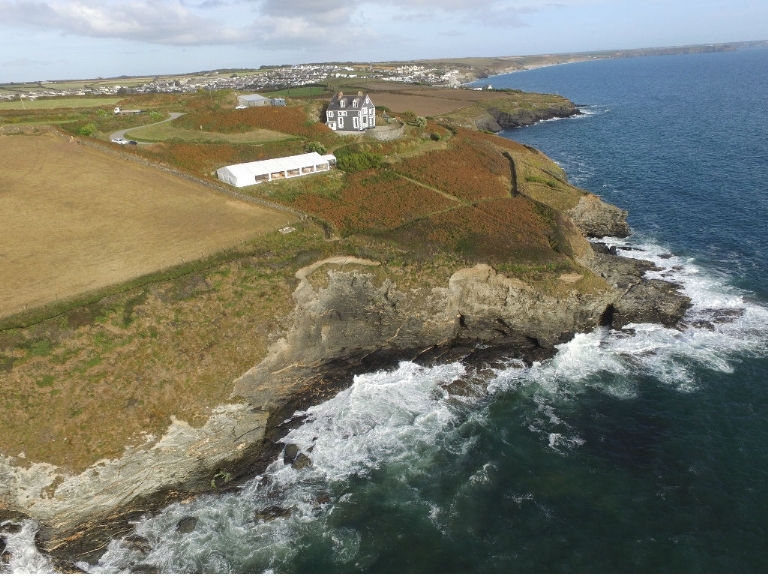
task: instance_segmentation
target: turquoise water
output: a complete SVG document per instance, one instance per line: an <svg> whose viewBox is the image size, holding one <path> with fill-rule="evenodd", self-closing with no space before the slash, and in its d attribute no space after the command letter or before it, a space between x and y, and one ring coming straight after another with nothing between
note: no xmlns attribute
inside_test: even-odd
<svg viewBox="0 0 768 576"><path fill-rule="evenodd" d="M587 112L579 118L547 122L504 135L540 148L565 168L573 182L628 210L635 234L626 240L608 239L628 255L654 260L662 270L651 274L681 283L694 304L681 331L641 323L625 333L599 329L562 346L553 360L527 367L514 358L478 374L459 363L427 368L405 362L390 372L358 375L352 388L306 413L306 423L285 438L308 453L314 465L298 471L278 460L240 492L175 505L135 526L153 548L146 556L116 540L98 564L83 567L99 573L154 569L168 572L768 572L764 547L768 537L768 263L763 249L768 243L768 106L768 49L727 53L643 58L568 65L491 78L492 85L562 93ZM183 535L174 528L187 515L198 519L194 531ZM472 383L473 393L460 395L449 384L459 379ZM271 509L281 512L271 521L256 519L256 513Z"/></svg>

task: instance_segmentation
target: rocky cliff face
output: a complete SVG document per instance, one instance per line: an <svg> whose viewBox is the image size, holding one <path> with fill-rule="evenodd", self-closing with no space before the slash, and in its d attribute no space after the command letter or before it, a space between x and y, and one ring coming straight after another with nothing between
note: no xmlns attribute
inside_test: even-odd
<svg viewBox="0 0 768 576"><path fill-rule="evenodd" d="M403 289L373 261L344 256L319 261L296 273L295 307L282 337L273 344L265 358L236 381L231 405L220 407L203 428L195 428L177 420L160 440L148 439L146 445L128 449L120 459L99 462L78 476L68 476L51 466L40 464L27 468L16 467L12 458L0 459L0 507L13 514L32 517L41 521L40 544L46 551L69 558L98 558L111 536L129 531L127 520L186 495L229 487L248 474L255 474L279 451L282 426L295 410L317 402L350 383L352 373L391 365L403 359L430 361L468 356L478 343L533 360L553 354L555 344L602 324L619 329L630 322L648 321L673 324L680 320L690 301L671 284L642 277L651 264L624 259L599 246L595 252L588 245L579 260L605 279L605 289L586 293L567 288L574 278L559 277L560 289L546 293L483 264L455 270L447 283L425 284ZM586 197L571 212L574 221L586 235L621 235L627 231L625 213L592 197Z"/></svg>
<svg viewBox="0 0 768 576"><path fill-rule="evenodd" d="M558 118L566 118L582 114L572 102L568 101L558 105L554 105L538 108L520 109L512 111L508 111L493 107L486 108L485 114L475 119L475 127L480 130L485 130L493 132L532 125L540 121Z"/></svg>

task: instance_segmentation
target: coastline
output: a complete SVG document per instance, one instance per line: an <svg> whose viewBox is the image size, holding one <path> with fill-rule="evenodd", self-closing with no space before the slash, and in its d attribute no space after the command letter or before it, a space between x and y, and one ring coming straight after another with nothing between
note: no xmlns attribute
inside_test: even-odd
<svg viewBox="0 0 768 576"><path fill-rule="evenodd" d="M280 439L296 424L293 414L331 397L351 384L353 374L393 368L404 359L427 365L459 360L477 369L502 357L516 356L529 363L553 357L556 345L603 324L620 330L627 322L647 321L675 325L690 303L671 283L643 279L651 264L616 256L596 245L584 253L591 269L613 287L610 291L585 298L577 292L550 297L485 265L455 270L448 285L403 292L389 277L377 284L369 272L378 263L351 258L316 261L296 273L295 306L287 334L271 347L267 357L236 381L231 404L219 407L205 425L198 429L176 419L160 441L131 449L118 459L100 461L75 477L62 475L54 466L39 464L19 469L10 458L0 460L0 473L4 486L2 520L36 519L41 524L36 540L39 549L52 556L61 570L81 560L95 561L112 538L130 534L131 521L171 503L201 494L237 490L240 483L257 475L285 449ZM589 196L590 202L571 214L592 236L626 226L625 213Z"/></svg>

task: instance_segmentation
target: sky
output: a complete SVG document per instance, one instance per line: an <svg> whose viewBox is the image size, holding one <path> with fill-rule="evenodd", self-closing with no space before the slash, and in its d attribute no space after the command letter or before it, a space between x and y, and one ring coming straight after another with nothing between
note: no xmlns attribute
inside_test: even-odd
<svg viewBox="0 0 768 576"><path fill-rule="evenodd" d="M367 62L476 56L511 56L731 42L768 39L768 0L282 0L0 0L0 82L103 78L184 73L225 68L256 68L267 65L331 62Z"/></svg>

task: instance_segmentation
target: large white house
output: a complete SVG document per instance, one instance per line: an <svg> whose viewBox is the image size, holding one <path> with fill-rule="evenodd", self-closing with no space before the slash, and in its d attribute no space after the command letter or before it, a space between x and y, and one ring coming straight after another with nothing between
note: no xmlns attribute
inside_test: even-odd
<svg viewBox="0 0 768 576"><path fill-rule="evenodd" d="M236 187L242 187L281 179L292 178L327 171L335 164L337 158L332 154L321 155L316 152L305 153L305 154L226 166L217 170L217 177L221 180Z"/></svg>
<svg viewBox="0 0 768 576"><path fill-rule="evenodd" d="M356 96L345 96L342 91L334 95L326 111L326 123L332 130L349 131L361 131L375 127L375 108L369 96L359 91Z"/></svg>

